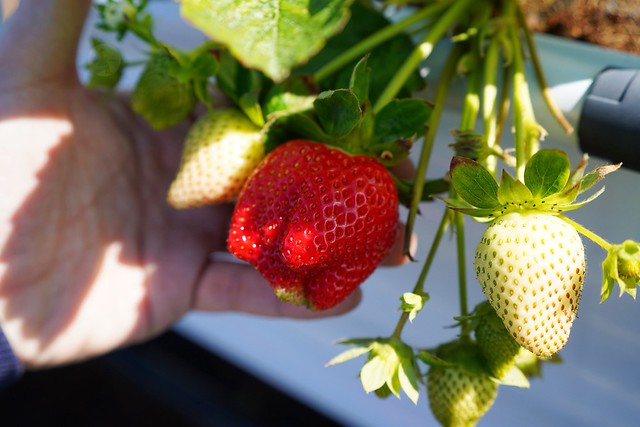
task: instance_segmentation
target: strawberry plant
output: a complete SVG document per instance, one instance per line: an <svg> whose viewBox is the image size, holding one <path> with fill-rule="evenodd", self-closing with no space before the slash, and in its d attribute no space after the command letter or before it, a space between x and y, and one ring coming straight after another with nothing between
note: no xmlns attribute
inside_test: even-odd
<svg viewBox="0 0 640 427"><path fill-rule="evenodd" d="M545 131L537 121L530 92L537 87L549 111L567 133L573 130L550 96L535 44L517 0L366 1L340 0L219 1L182 0L181 16L208 37L204 43L185 51L158 39L146 1L108 0L99 4L99 30L140 39L149 47L144 64L128 62L116 47L94 39L95 58L89 65L89 85L113 91L126 68L143 66L132 97L132 108L158 130L191 119L199 105L209 111L194 123L184 145L183 160L168 194L168 203L179 209L215 203L235 202L228 238L228 251L257 268L281 300L320 311L338 304L374 272L399 235L404 235L404 254L416 262L409 250L417 216L424 209L442 210L441 219L413 288L400 291L399 318L388 336L342 340L351 347L329 362L329 366L367 356L359 375L364 389L382 398L405 393L415 404L425 388L433 414L442 425L475 425L491 407L501 386L529 387L529 377L540 375L542 363L559 361L558 351L568 344L587 274L597 274L596 262L585 259L583 236L603 248L601 300L608 299L615 286L634 297L640 280L640 244L630 239L614 245L569 217L573 210L584 208L604 191L594 187L621 165L606 165L587 171L587 155L573 169L565 152L544 148ZM455 234L460 312L451 314L456 323L456 337L433 349L410 345L403 340L402 331L430 305L428 275L443 237L450 228ZM435 141L446 100L455 80L465 84L459 124L448 141ZM436 46L446 52L432 99L422 99L423 70ZM435 143L452 147L450 169L433 172L430 159ZM471 268L486 298L469 311L467 268ZM410 180L396 172L414 150L415 174ZM480 242L465 241L465 227L486 227ZM473 261L465 258L465 248L471 243L477 249ZM399 215L398 206L406 207L406 218Z"/></svg>

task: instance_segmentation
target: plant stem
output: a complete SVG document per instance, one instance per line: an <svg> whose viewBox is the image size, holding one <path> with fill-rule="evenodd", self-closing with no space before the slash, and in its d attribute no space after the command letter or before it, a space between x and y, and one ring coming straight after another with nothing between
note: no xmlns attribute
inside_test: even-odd
<svg viewBox="0 0 640 427"><path fill-rule="evenodd" d="M564 215L558 215L558 217L572 226L580 233L591 240L598 245L603 249L608 252L613 245L604 239L595 233L576 222L572 220Z"/></svg>
<svg viewBox="0 0 640 427"><path fill-rule="evenodd" d="M447 11L436 20L433 26L427 34L411 53L404 63L397 71L393 78L387 85L381 94L374 106L374 112L380 111L386 104L394 99L409 77L418 67L422 61L429 57L433 50L435 45L445 33L445 32L454 27L459 18L475 3L475 0L457 0L448 7Z"/></svg>
<svg viewBox="0 0 640 427"><path fill-rule="evenodd" d="M504 12L505 16L513 18L513 22L508 26L510 42L513 48L513 89L514 111L515 144L516 156L516 175L519 180L524 182L524 169L528 160L538 149L540 133L540 128L535 119L524 65L523 52L518 32L518 28L516 24L515 12L516 2L513 0L506 0L504 6Z"/></svg>
<svg viewBox="0 0 640 427"><path fill-rule="evenodd" d="M497 73L499 58L499 40L494 37L490 41L485 53L484 64L484 70L483 99L482 110L484 125L484 139L486 147L489 152L498 144L497 137L497 123L498 118L497 114L498 106ZM496 177L497 158L493 155L488 155L485 162L486 168Z"/></svg>
<svg viewBox="0 0 640 427"><path fill-rule="evenodd" d="M450 86L456 74L455 70L460 56L462 52L460 44L456 44L450 51L437 86L434 102L434 107L429 120L429 123L416 169L415 178L407 221L404 248L405 254L409 254L409 248L412 234L419 205L421 201L426 174L439 123Z"/></svg>
<svg viewBox="0 0 640 427"><path fill-rule="evenodd" d="M556 120L562 127L567 134L573 133L573 128L551 96L551 92L543 70L535 41L533 40L533 36L526 22L524 15L520 6L516 4L516 11L518 22L524 33L526 42L530 55L531 61L541 92L543 99L549 110Z"/></svg>
<svg viewBox="0 0 640 427"><path fill-rule="evenodd" d="M429 251L413 290L413 293L420 294L424 294L424 285L429 271L434 259L443 236L448 227L451 215L447 208L445 208L439 225L433 240ZM403 312L400 317L392 335L392 337L399 339L402 331L409 317L409 313Z"/></svg>
<svg viewBox="0 0 640 427"><path fill-rule="evenodd" d="M464 215L459 212L454 212L454 221L456 232L457 255L458 265L459 302L460 310L460 316L464 317L468 315L467 281L466 276L465 236L464 227ZM466 331L466 328L462 327L462 332Z"/></svg>
<svg viewBox="0 0 640 427"><path fill-rule="evenodd" d="M465 236L464 223L464 215L459 212L454 212L454 224L456 232L457 267L458 271L459 304L460 308L460 316L464 318L468 315L468 304L466 270ZM483 72L482 68L478 67L473 70L469 76L468 81L467 91L465 95L460 126L460 131L473 130L480 110L480 102L479 95ZM459 198L452 186L450 193L450 198ZM464 326L464 321L461 333L463 338L468 334L468 330Z"/></svg>
<svg viewBox="0 0 640 427"><path fill-rule="evenodd" d="M326 64L314 74L314 78L315 82L319 82L325 79L349 63L361 57L379 45L394 37L413 25L423 20L440 12L452 2L449 0L430 5L412 14L408 17L402 20L384 27L379 31L360 41L355 45L343 52L331 61Z"/></svg>

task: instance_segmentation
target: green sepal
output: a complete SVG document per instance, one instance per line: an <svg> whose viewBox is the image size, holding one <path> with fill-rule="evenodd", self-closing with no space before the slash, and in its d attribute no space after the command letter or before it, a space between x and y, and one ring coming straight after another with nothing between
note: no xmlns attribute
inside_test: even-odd
<svg viewBox="0 0 640 427"><path fill-rule="evenodd" d="M610 165L605 165L598 167L585 175L580 181L580 194L590 189L594 185L604 179L607 174L614 172L621 167L622 163Z"/></svg>
<svg viewBox="0 0 640 427"><path fill-rule="evenodd" d="M313 109L313 102L317 95L317 89L308 76L298 75L289 78L280 84L274 85L269 89L262 104L264 113L268 120L275 113L281 112L292 113L310 111Z"/></svg>
<svg viewBox="0 0 640 427"><path fill-rule="evenodd" d="M498 197L498 184L492 175L481 165L473 160L458 156L454 156L451 162L450 169L452 184L458 196L472 206L487 209L496 209L500 204Z"/></svg>
<svg viewBox="0 0 640 427"><path fill-rule="evenodd" d="M303 139L333 145L333 138L325 132L315 120L307 114L303 113L285 114L279 114L275 113L265 127L265 151L268 153L281 144L294 139Z"/></svg>
<svg viewBox="0 0 640 427"><path fill-rule="evenodd" d="M103 87L109 89L114 88L120 80L125 65L120 51L101 40L97 38L92 38L91 43L96 56L86 67L90 72L90 76L88 82L88 87Z"/></svg>
<svg viewBox="0 0 640 427"><path fill-rule="evenodd" d="M322 127L326 133L335 139L343 137L350 133L360 122L362 115L358 98L350 89L338 89L336 90L321 92L313 103L315 112Z"/></svg>
<svg viewBox="0 0 640 427"><path fill-rule="evenodd" d="M542 199L558 192L564 188L569 179L571 168L570 162L568 156L563 151L552 149L540 150L531 157L527 163L524 173L524 182L531 192L533 197Z"/></svg>
<svg viewBox="0 0 640 427"><path fill-rule="evenodd" d="M521 204L533 198L531 191L521 182L513 178L507 171L503 170L498 190L497 196L500 204L514 203Z"/></svg>
<svg viewBox="0 0 640 427"><path fill-rule="evenodd" d="M590 189L608 174L617 170L621 164L601 166L586 174L587 157L585 156L575 169L571 172L569 159L565 152L553 149L544 149L537 152L526 165L524 173L524 183L514 178L506 171L502 172L500 183L496 183L491 174L478 163L465 157L454 156L450 168L452 184L461 199L444 199L450 208L477 218L492 218L516 211L538 211L556 215L568 211L580 208L594 200L604 191L603 187L587 198L576 202L579 195Z"/></svg>
<svg viewBox="0 0 640 427"><path fill-rule="evenodd" d="M349 88L357 98L361 106L365 104L369 99L369 90L371 69L368 65L368 61L369 55L366 55L356 64L351 74L351 77L349 83Z"/></svg>
<svg viewBox="0 0 640 427"><path fill-rule="evenodd" d="M603 276L603 281L601 291L601 302L605 301L610 295L616 282L620 286L620 297L626 292L635 299L637 290L636 286L640 285L640 243L631 240L627 240L620 244L614 245L609 248L607 256L602 264Z"/></svg>
<svg viewBox="0 0 640 427"><path fill-rule="evenodd" d="M431 106L423 100L411 98L395 100L387 104L376 114L371 142L366 145L365 153L377 159L387 167L395 165L407 157L415 140L424 135L432 110Z"/></svg>

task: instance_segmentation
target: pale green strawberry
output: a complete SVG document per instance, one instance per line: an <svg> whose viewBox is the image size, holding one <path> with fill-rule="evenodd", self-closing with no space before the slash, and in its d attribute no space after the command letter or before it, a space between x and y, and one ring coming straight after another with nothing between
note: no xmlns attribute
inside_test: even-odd
<svg viewBox="0 0 640 427"><path fill-rule="evenodd" d="M569 338L570 331L578 309L585 272L585 257L583 245L575 228L555 215L525 210L506 214L495 219L486 230L477 248L474 264L477 277L487 298L516 342L540 357L549 357L564 347Z"/></svg>
<svg viewBox="0 0 640 427"><path fill-rule="evenodd" d="M246 180L265 155L261 129L255 125L239 110L230 109L214 110L201 117L192 127L187 136L183 150L181 165L168 193L168 203L176 208L183 209L230 201L236 197Z"/></svg>
<svg viewBox="0 0 640 427"><path fill-rule="evenodd" d="M197 101L192 81L186 72L182 72L180 64L170 55L164 51L153 55L148 62L133 91L131 101L133 110L140 115L155 129L164 129L172 126L185 119L194 107Z"/></svg>
<svg viewBox="0 0 640 427"><path fill-rule="evenodd" d="M476 340L479 348L485 359L487 367L492 376L498 379L502 379L509 371L515 363L518 355L522 347L517 343L504 326L500 318L496 313L491 306L483 304L479 309L479 318L475 330Z"/></svg>
<svg viewBox="0 0 640 427"><path fill-rule="evenodd" d="M432 366L429 370L427 376L427 385L430 408L436 419L445 427L474 427L480 419L492 406L497 396L499 385L481 368L481 357L476 346L470 343L455 347L454 351L447 354L441 352L437 354L450 364Z"/></svg>

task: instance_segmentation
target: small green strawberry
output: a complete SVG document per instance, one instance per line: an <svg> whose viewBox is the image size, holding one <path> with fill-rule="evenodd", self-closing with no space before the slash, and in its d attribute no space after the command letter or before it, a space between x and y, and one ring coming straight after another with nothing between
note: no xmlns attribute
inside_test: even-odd
<svg viewBox="0 0 640 427"><path fill-rule="evenodd" d="M515 363L518 355L522 347L517 343L504 326L500 318L488 303L483 303L477 310L479 318L475 330L475 335L479 348L485 359L488 369L492 376L498 379L504 378Z"/></svg>
<svg viewBox="0 0 640 427"><path fill-rule="evenodd" d="M195 106L197 99L191 79L186 73L182 73L181 66L172 56L165 52L160 52L152 55L138 81L132 94L132 107L134 111L143 117L155 129L164 129L172 126L185 119Z"/></svg>
<svg viewBox="0 0 640 427"><path fill-rule="evenodd" d="M430 368L427 374L427 385L430 407L436 419L445 427L474 427L480 419L492 406L497 396L499 385L481 368L482 358L477 347L471 343L457 343L450 347L446 345L437 351L437 356L442 358L448 364L435 365Z"/></svg>
<svg viewBox="0 0 640 427"><path fill-rule="evenodd" d="M211 111L200 118L192 127L188 133L182 155L182 161L177 175L168 192L168 203L179 210L211 204L231 201L237 196L246 180L265 155L261 130L239 111L230 108Z"/></svg>
<svg viewBox="0 0 640 427"><path fill-rule="evenodd" d="M571 327L577 313L585 272L585 253L580 236L572 226L553 215L525 211L509 213L494 220L485 232L477 248L474 265L477 277L487 298L516 342L540 357L549 357L564 347L569 338Z"/></svg>

